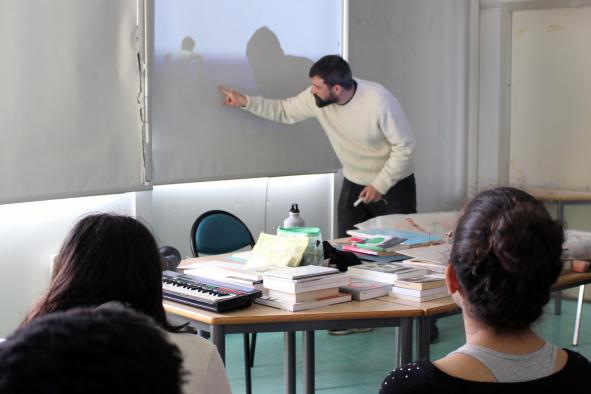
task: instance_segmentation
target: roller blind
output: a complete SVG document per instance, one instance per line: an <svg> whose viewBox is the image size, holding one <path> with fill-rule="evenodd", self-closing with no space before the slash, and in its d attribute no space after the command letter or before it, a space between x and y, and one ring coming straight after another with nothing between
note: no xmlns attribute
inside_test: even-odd
<svg viewBox="0 0 591 394"><path fill-rule="evenodd" d="M140 77L138 65L138 50L144 44L138 27L138 5L136 0L40 0L36 1L2 0L0 4L0 46L3 52L0 67L0 138L0 203L136 190L143 188L143 161Z"/></svg>
<svg viewBox="0 0 591 394"><path fill-rule="evenodd" d="M291 97L310 86L308 72L311 65L323 55L341 53L342 0L303 0L290 2L273 0L178 0L172 1L156 0L154 14L154 49L150 85L154 179L156 184L190 181L328 172L335 171L340 165L325 134L316 120L312 119L293 125L285 125L261 119L239 109L222 107L217 85L225 85L248 94L276 98Z"/></svg>

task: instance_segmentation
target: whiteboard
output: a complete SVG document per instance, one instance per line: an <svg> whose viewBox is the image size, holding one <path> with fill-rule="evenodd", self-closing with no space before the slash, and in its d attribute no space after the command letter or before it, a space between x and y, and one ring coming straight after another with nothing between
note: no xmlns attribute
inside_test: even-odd
<svg viewBox="0 0 591 394"><path fill-rule="evenodd" d="M276 98L284 98L295 95L309 86L308 71L313 62L325 54L341 53L341 0L305 0L294 2L267 0L236 1L232 0L156 0L154 7L154 47L150 77L153 165L154 184L160 184L204 180L328 172L334 171L340 167L327 138L316 120L312 119L293 125L284 125L261 119L240 109L223 107L217 87L221 84L248 94Z"/></svg>
<svg viewBox="0 0 591 394"><path fill-rule="evenodd" d="M102 0L49 0L39 1L1 0L0 5L0 46L3 52L0 67L0 140L0 202L13 202L138 190L143 188L143 163L142 128L139 111L140 86L137 53L143 42L137 30L138 8L137 0L106 1Z"/></svg>
<svg viewBox="0 0 591 394"><path fill-rule="evenodd" d="M510 144L510 182L515 185L558 189L591 191L591 7L534 10L514 11L512 21L511 87Z"/></svg>

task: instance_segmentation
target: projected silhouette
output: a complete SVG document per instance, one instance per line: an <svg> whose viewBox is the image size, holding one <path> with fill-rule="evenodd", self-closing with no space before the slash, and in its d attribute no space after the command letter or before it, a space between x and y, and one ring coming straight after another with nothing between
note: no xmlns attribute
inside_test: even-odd
<svg viewBox="0 0 591 394"><path fill-rule="evenodd" d="M298 93L309 86L308 72L313 63L309 58L287 55L284 53L277 35L267 27L263 26L254 33L248 42L246 50L246 55L251 68L261 96L275 98L284 98L292 96Z"/></svg>

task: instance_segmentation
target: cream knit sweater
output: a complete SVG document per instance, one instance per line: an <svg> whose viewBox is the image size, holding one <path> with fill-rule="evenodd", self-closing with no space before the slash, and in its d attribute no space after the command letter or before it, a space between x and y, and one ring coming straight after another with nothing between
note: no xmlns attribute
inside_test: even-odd
<svg viewBox="0 0 591 394"><path fill-rule="evenodd" d="M244 109L260 117L284 123L295 123L315 116L322 126L343 166L343 175L352 182L362 185L371 185L384 194L400 180L413 173L414 135L397 99L382 86L374 82L356 79L357 89L352 99L344 105L333 104L319 109L309 88L294 97L283 100L268 99L260 97L247 97L247 104Z"/></svg>

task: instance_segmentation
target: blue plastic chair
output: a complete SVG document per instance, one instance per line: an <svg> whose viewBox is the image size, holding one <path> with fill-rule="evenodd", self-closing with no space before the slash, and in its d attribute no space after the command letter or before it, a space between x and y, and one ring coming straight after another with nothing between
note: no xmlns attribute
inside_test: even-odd
<svg viewBox="0 0 591 394"><path fill-rule="evenodd" d="M200 254L220 254L232 252L247 246L254 246L255 242L247 226L236 216L228 212L220 210L211 210L203 214L196 219L191 229L191 251L196 258Z"/></svg>
<svg viewBox="0 0 591 394"><path fill-rule="evenodd" d="M194 256L198 257L200 253L209 255L218 254L229 253L248 246L253 247L255 242L249 229L238 217L226 211L218 210L212 210L204 213L197 218L193 224L191 229L190 238L191 250ZM249 334L244 334L244 346L246 389L247 394L251 394L251 368L254 363L254 358L256 342L256 333L252 333L252 339L249 345Z"/></svg>

